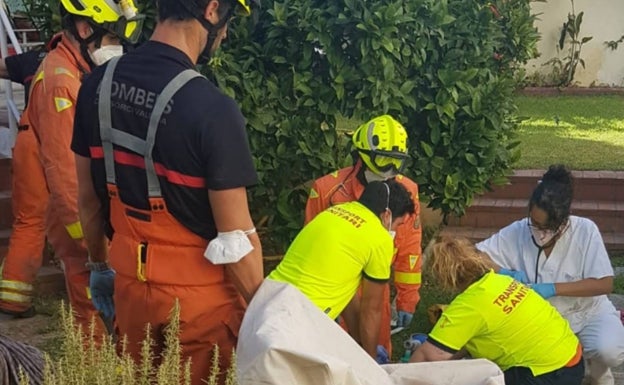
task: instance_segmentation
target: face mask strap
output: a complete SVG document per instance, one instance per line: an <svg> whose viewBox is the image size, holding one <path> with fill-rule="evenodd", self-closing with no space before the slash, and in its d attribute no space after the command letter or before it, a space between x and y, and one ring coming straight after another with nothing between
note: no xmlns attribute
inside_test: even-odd
<svg viewBox="0 0 624 385"><path fill-rule="evenodd" d="M385 210L390 212L390 222L388 226L390 230L390 228L392 224L392 212L389 208L390 190L389 186L387 183L383 182L383 186L384 185L386 189L387 195Z"/></svg>

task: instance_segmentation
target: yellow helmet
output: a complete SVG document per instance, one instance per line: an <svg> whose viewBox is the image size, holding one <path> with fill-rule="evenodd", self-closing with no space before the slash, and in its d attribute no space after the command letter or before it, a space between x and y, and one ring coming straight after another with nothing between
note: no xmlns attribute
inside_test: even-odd
<svg viewBox="0 0 624 385"><path fill-rule="evenodd" d="M401 172L408 157L407 144L407 134L405 128L398 122L389 115L382 115L371 120L363 124L355 131L352 137L353 146L357 149L362 160L371 171L379 175L386 175L390 174L395 175Z"/></svg>
<svg viewBox="0 0 624 385"><path fill-rule="evenodd" d="M137 9L132 0L61 0L62 11L63 10L70 14L87 18L95 25L108 31L123 39L133 43L137 41L141 33L144 16L139 14Z"/></svg>
<svg viewBox="0 0 624 385"><path fill-rule="evenodd" d="M251 8L250 3L254 2L255 1L240 0L236 0L236 2L239 6L240 4L241 12L239 12L246 16L250 15L251 13Z"/></svg>

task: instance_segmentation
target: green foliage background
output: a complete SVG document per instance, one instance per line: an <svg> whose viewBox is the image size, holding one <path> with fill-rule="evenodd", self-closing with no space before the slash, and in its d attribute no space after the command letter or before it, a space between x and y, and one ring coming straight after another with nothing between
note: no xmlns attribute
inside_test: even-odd
<svg viewBox="0 0 624 385"><path fill-rule="evenodd" d="M419 183L422 201L446 214L461 215L475 194L505 180L513 163L519 156L515 131L517 124L512 94L523 75L520 65L536 54L535 46L538 38L528 0L358 0L262 0L262 8L254 18L237 19L230 24L227 41L205 70L225 92L237 99L248 122L248 134L261 184L249 191L252 210L268 253L281 253L302 225L303 210L307 194L306 182L349 163L344 135L336 130L336 118L363 121L386 112L403 122L409 133L412 162L406 173ZM154 2L142 4L148 14L154 15ZM146 37L154 24L147 22ZM29 3L49 0L24 0Z"/></svg>
<svg viewBox="0 0 624 385"><path fill-rule="evenodd" d="M249 136L262 184L251 192L254 212L266 218L271 237L280 250L301 226L306 192L304 183L344 164L344 138L336 130L336 117L363 121L381 113L390 113L404 123L409 132L412 163L406 173L419 183L422 200L448 214L461 215L475 193L482 192L492 184L502 183L519 154L514 132L517 126L512 95L523 73L519 66L535 55L538 36L528 0L495 1L433 0L340 1L297 0L293 1L264 1L257 25L243 19L229 30L229 42L213 62L213 71L222 88L239 101L249 122Z"/></svg>

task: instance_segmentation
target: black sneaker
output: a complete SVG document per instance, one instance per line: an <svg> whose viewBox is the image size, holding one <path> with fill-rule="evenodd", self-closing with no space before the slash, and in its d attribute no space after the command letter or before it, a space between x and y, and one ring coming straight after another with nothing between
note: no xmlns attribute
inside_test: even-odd
<svg viewBox="0 0 624 385"><path fill-rule="evenodd" d="M20 312L12 311L0 308L0 313L14 317L12 318L23 319L30 318L35 316L36 312L34 306L31 306L31 307L24 311Z"/></svg>

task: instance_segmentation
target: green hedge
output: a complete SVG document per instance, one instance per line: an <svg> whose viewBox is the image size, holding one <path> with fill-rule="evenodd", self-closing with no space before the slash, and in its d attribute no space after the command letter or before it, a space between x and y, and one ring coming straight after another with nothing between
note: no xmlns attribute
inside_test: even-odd
<svg viewBox="0 0 624 385"><path fill-rule="evenodd" d="M348 163L346 140L336 129L336 119L344 117L349 121L362 121L383 113L389 113L404 123L410 135L410 151L413 159L406 173L419 183L422 200L446 214L461 215L475 194L504 181L519 154L515 132L517 125L512 94L523 74L520 65L535 55L538 36L527 0L375 0L295 0L281 1L263 0L256 24L251 17L231 22L227 41L211 63L209 76L214 77L221 88L239 102L248 121L250 143L261 182L249 192L252 209L269 253L281 253L301 226L307 193L306 182ZM143 4L149 15L155 14L153 1ZM25 0L35 3L48 0ZM154 25L148 21L146 31Z"/></svg>

